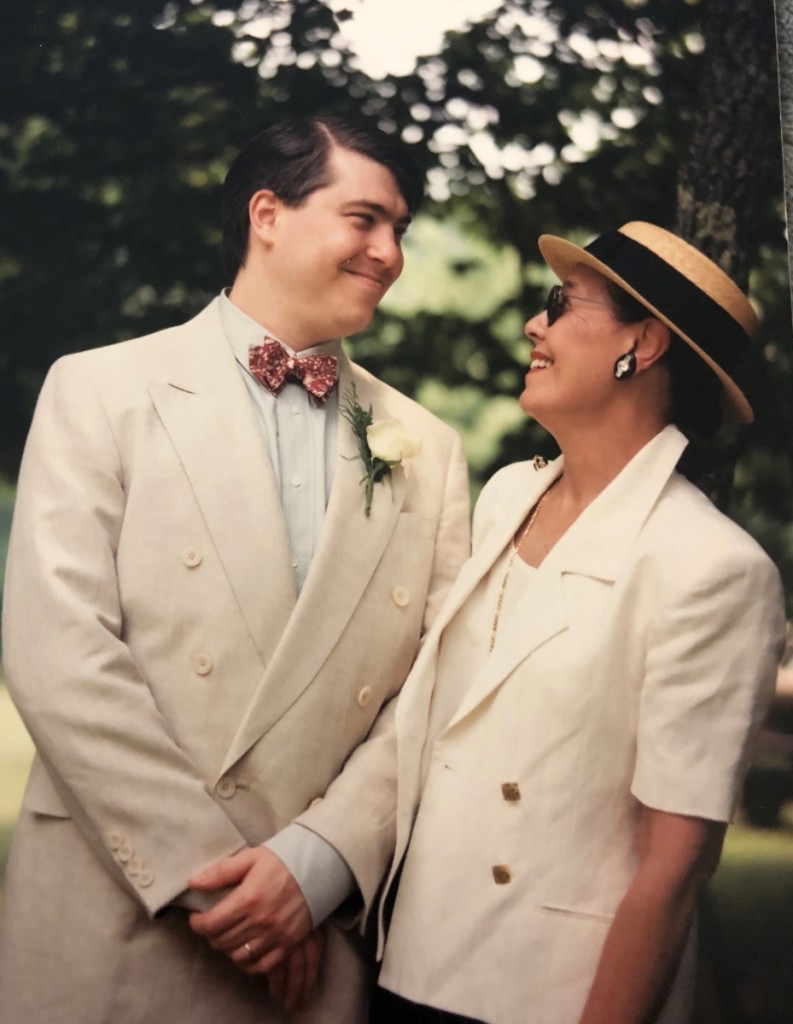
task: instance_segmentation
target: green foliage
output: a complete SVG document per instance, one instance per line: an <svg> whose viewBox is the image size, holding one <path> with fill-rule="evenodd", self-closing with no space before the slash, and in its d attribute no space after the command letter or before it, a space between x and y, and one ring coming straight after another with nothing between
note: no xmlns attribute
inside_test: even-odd
<svg viewBox="0 0 793 1024"><path fill-rule="evenodd" d="M7 554L9 533L11 524L14 496L14 489L0 480L0 579L3 575Z"/></svg>
<svg viewBox="0 0 793 1024"><path fill-rule="evenodd" d="M791 828L788 816L788 823L779 831L762 831L738 826L729 829L720 866L708 886L700 908L700 936L702 975L711 980L718 992L718 1007L711 1007L712 1016L701 1012L695 1013L695 1020L740 1020L750 1024L784 1024L789 1020L793 988L789 966L789 952L793 938L793 861L791 857Z"/></svg>
<svg viewBox="0 0 793 1024"><path fill-rule="evenodd" d="M0 614L2 610L2 589L1 582L4 577L13 507L14 491L12 487L0 480ZM2 647L0 643L0 658L2 655ZM2 676L0 676L0 684L2 681Z"/></svg>
<svg viewBox="0 0 793 1024"><path fill-rule="evenodd" d="M242 44L232 26L212 22L219 5L176 0L109 0L100 4L69 0L7 0L0 9L4 59L0 64L0 311L0 471L14 475L36 395L47 367L61 354L144 333L181 320L201 307L223 284L220 270L218 186L238 146L273 117L314 107L317 98L336 88L322 68L281 67L276 82L259 77L255 68L232 59ZM330 15L321 5L297 4L288 31L299 50L334 30ZM265 41L251 43L260 52Z"/></svg>
<svg viewBox="0 0 793 1024"><path fill-rule="evenodd" d="M0 11L4 56L0 69L0 392L0 472L13 479L37 392L47 368L60 354L147 332L185 319L225 284L220 267L218 186L239 143L282 115L334 108L356 109L407 140L429 175L427 218L413 226L406 250L418 269L380 310L371 328L350 342L351 353L376 373L461 426L477 486L502 463L537 452L553 455L553 441L514 410L528 355L521 324L539 305L550 281L535 244L540 232L553 232L584 241L627 220L644 219L672 227L676 214L676 185L697 111L698 87L708 55L703 43L709 13L725 9L723 0L666 4L627 0L505 0L477 25L448 35L441 55L420 59L409 74L373 80L362 73L340 41L338 16L321 0L240 0L225 7L214 0L6 0ZM749 162L753 184L748 263L756 268L751 290L765 320L758 425L738 469L731 510L778 558L793 596L791 421L791 331L778 151ZM773 32L772 0L757 0Z"/></svg>

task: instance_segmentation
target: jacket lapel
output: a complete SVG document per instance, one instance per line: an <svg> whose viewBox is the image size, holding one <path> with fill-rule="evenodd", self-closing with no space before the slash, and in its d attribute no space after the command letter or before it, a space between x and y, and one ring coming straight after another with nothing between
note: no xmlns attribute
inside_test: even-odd
<svg viewBox="0 0 793 1024"><path fill-rule="evenodd" d="M287 536L272 467L242 378L221 326L215 302L185 327L185 350L164 379L150 384L150 396L185 470L252 637L264 663L270 662L297 599Z"/></svg>
<svg viewBox="0 0 793 1024"><path fill-rule="evenodd" d="M564 598L564 576L569 575L587 576L611 584L616 580L642 527L668 481L687 442L675 427L669 426L651 440L581 514L543 561L526 594L513 611L513 619L520 626L510 630L473 680L448 728L453 728L474 710L524 661L543 644L568 627L568 615ZM536 489L529 503L521 502L519 523L536 499ZM545 488L563 469L563 458L556 461L554 478L544 477ZM487 552L494 559L503 548L503 544ZM512 534L517 526L512 515L509 520Z"/></svg>
<svg viewBox="0 0 793 1024"><path fill-rule="evenodd" d="M364 511L363 465L349 423L339 413L337 458L333 485L320 539L304 586L272 660L227 755L224 770L234 763L284 714L310 684L324 664L357 607L391 537L404 502L406 480L404 467L394 466L390 478L375 485L370 517ZM375 421L393 416L378 385L342 356L339 365L339 396L341 401L355 383L359 403L365 408L371 404Z"/></svg>
<svg viewBox="0 0 793 1024"><path fill-rule="evenodd" d="M425 640L419 656L400 696L396 711L397 740L399 753L399 804L409 805L418 786L421 754L426 738L431 698L435 682L437 660L442 634L510 542L528 513L542 494L559 475L561 468L558 460L539 473L530 464L526 464L522 479L516 483L515 492L521 496L510 508L498 507L498 519L484 529L482 541L462 568ZM463 704L455 715L455 720L465 706L479 702L474 692L465 695Z"/></svg>

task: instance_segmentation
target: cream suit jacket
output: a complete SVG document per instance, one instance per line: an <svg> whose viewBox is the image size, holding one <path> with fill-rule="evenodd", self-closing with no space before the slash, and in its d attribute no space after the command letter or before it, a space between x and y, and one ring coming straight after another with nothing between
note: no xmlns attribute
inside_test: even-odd
<svg viewBox="0 0 793 1024"><path fill-rule="evenodd" d="M562 459L537 472L530 463L515 464L498 473L482 493L474 518L474 551L447 599L398 701L398 828L391 882L406 852L380 983L411 999L496 1024L577 1024L607 930L637 867L633 835L639 803L673 813L728 820L746 760L748 740L772 690L785 631L779 573L753 540L716 510L699 491L673 471L686 440L670 426L650 442L588 508L545 558L510 617L499 625L499 644L474 678L454 662L443 677L461 680L456 711L438 735L422 779L422 754L443 631L514 535L529 510L562 469ZM684 1020L684 994L678 986L662 1020ZM491 619L481 625L486 650Z"/></svg>
<svg viewBox="0 0 793 1024"><path fill-rule="evenodd" d="M43 387L23 462L9 552L4 611L4 657L9 688L38 748L9 865L0 957L1 1024L159 1024L281 1021L263 980L250 981L191 934L184 912L170 906L192 872L248 844L259 844L296 819L330 841L349 863L368 907L385 872L393 842L393 804L368 781L394 753L386 703L400 690L423 633L468 551L468 491L459 437L420 407L342 358L339 387L356 385L359 399L377 418L396 417L424 443L421 453L376 487L370 519L365 517L357 444L345 420L339 422L338 463L321 539L299 601L274 476L247 392L213 303L191 322L156 335L61 359ZM355 933L331 927L319 996L297 1021L353 1022L362 1018L366 968Z"/></svg>

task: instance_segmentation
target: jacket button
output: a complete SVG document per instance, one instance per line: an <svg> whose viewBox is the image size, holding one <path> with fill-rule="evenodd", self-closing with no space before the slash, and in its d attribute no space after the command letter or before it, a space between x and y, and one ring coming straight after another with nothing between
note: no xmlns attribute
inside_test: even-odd
<svg viewBox="0 0 793 1024"><path fill-rule="evenodd" d="M182 551L182 560L185 566L189 568L195 568L201 564L203 557L202 553L196 547L188 546Z"/></svg>
<svg viewBox="0 0 793 1024"><path fill-rule="evenodd" d="M114 852L118 851L124 842L124 838L121 832L116 829L114 829L107 833L107 841L109 849Z"/></svg>
<svg viewBox="0 0 793 1024"><path fill-rule="evenodd" d="M127 863L133 855L133 850L129 842L123 841L116 851L116 856L119 862L123 864Z"/></svg>
<svg viewBox="0 0 793 1024"><path fill-rule="evenodd" d="M508 884L511 880L511 874L508 865L494 865L492 868L492 872L494 880L497 885L501 885Z"/></svg>
<svg viewBox="0 0 793 1024"><path fill-rule="evenodd" d="M410 600L410 595L406 586L398 585L392 590L392 598L395 604L399 607L404 607L408 605Z"/></svg>
<svg viewBox="0 0 793 1024"><path fill-rule="evenodd" d="M199 652L194 655L192 659L192 666L194 671L201 676L205 676L211 672L213 665L213 661L211 655L206 652Z"/></svg>
<svg viewBox="0 0 793 1024"><path fill-rule="evenodd" d="M508 802L515 802L521 800L521 795L519 785L517 782L506 782L501 784L501 789L504 800Z"/></svg>
<svg viewBox="0 0 793 1024"><path fill-rule="evenodd" d="M235 794L237 787L236 781L231 776L225 776L220 779L216 787L216 791L218 795L225 799L229 799Z"/></svg>
<svg viewBox="0 0 793 1024"><path fill-rule="evenodd" d="M362 708L366 708L372 700L372 689L368 686L364 686L357 695L357 703Z"/></svg>
<svg viewBox="0 0 793 1024"><path fill-rule="evenodd" d="M137 883L140 888L149 888L153 883L155 877L153 872L148 868L144 868L140 873L137 879Z"/></svg>
<svg viewBox="0 0 793 1024"><path fill-rule="evenodd" d="M133 877L138 875L143 868L143 863L137 854L133 854L126 865L127 874Z"/></svg>

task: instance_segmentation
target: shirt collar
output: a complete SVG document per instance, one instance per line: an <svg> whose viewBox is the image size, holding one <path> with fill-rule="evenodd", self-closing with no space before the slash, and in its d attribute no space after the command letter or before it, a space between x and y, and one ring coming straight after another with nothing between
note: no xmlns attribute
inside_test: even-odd
<svg viewBox="0 0 793 1024"><path fill-rule="evenodd" d="M243 367L248 368L248 354L250 346L261 344L265 335L279 342L286 351L299 357L310 355L342 355L341 339L336 339L313 346L296 353L290 346L244 312L230 300L226 289L219 295L219 310L224 331L237 360Z"/></svg>

